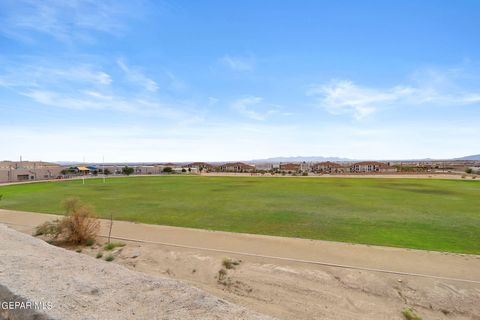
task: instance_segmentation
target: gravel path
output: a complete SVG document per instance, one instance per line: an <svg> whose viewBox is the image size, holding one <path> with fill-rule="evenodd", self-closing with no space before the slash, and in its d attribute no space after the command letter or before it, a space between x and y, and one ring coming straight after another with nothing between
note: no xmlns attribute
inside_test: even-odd
<svg viewBox="0 0 480 320"><path fill-rule="evenodd" d="M232 319L271 319L271 318L253 313L244 308L217 298L199 289L194 288L175 280L150 276L129 270L124 267L49 245L43 241L0 225L0 300L7 301L10 294L10 299L23 300L46 304L50 303L54 306L49 310L44 310L43 317L57 319ZM9 316L13 319L23 317L0 309L0 318ZM24 317L33 319L36 315L24 313Z"/></svg>

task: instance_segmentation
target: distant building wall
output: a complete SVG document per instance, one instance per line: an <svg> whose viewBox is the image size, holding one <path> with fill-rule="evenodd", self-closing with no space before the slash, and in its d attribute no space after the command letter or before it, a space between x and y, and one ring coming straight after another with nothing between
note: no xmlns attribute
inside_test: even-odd
<svg viewBox="0 0 480 320"><path fill-rule="evenodd" d="M135 174L148 175L154 174L158 174L160 173L160 169L158 167L152 166L136 166L135 168L134 166Z"/></svg>
<svg viewBox="0 0 480 320"><path fill-rule="evenodd" d="M295 163L284 163L286 164L281 163L279 166L280 171L298 172L301 171L302 168L301 164Z"/></svg>
<svg viewBox="0 0 480 320"><path fill-rule="evenodd" d="M25 169L13 169L15 168L7 169L0 169L0 183L14 182L27 181L46 180L55 179L61 175L62 167L49 167L47 168Z"/></svg>
<svg viewBox="0 0 480 320"><path fill-rule="evenodd" d="M184 166L186 168L194 169L198 171L208 171L212 170L214 166L210 164L203 162L193 162L195 163L191 163Z"/></svg>
<svg viewBox="0 0 480 320"><path fill-rule="evenodd" d="M274 168L274 164L270 163L258 163L254 165L257 170L264 170L268 171L273 169Z"/></svg>
<svg viewBox="0 0 480 320"><path fill-rule="evenodd" d="M350 168L350 172L355 173L368 172L366 173L379 172L396 172L397 170L396 168L392 167L385 163L372 161L366 161L364 162L360 162L353 164Z"/></svg>
<svg viewBox="0 0 480 320"><path fill-rule="evenodd" d="M251 172L255 171L255 166L254 166L239 162L235 162L237 163L228 163L221 165L217 167L219 171L228 172Z"/></svg>
<svg viewBox="0 0 480 320"><path fill-rule="evenodd" d="M328 162L323 162L317 163L312 166L312 171L318 173L341 173L345 172L345 168L344 168L339 164L332 162L326 161Z"/></svg>

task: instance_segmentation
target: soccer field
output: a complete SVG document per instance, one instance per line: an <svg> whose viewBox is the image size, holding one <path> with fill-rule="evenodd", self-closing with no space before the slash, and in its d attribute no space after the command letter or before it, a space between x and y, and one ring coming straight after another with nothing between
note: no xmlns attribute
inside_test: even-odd
<svg viewBox="0 0 480 320"><path fill-rule="evenodd" d="M62 214L62 200L74 196L94 206L99 216L108 218L112 212L114 219L156 224L228 231L392 246L480 254L480 181L410 179L358 178L313 178L229 177L167 176L110 178L105 185L101 179L87 179L84 186L80 180L13 185L0 187L0 194L4 195L0 203L0 208L18 210Z"/></svg>

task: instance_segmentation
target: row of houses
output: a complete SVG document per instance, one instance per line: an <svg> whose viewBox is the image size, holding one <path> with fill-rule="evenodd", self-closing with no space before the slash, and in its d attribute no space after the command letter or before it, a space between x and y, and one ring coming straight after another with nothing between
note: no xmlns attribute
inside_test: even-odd
<svg viewBox="0 0 480 320"><path fill-rule="evenodd" d="M383 173L392 172L396 172L397 168L393 167L388 163L372 161L364 161L346 165L342 165L337 163L331 162L325 162L317 163L312 166L312 172L319 173L366 173L385 172Z"/></svg>
<svg viewBox="0 0 480 320"><path fill-rule="evenodd" d="M202 162L195 162L186 164L172 163L127 165L134 169L132 174L139 175L152 175L161 174L166 172L179 173L189 173L226 172L238 173L271 172L286 174L303 174L307 173L320 174L372 173L396 172L397 168L392 166L388 163L382 162L368 161L353 163L338 163L327 161L328 162L310 163L272 163L250 164L241 162L237 162L218 164ZM0 163L0 183L7 182L32 181L65 178L82 175L93 175L105 172L114 175L121 175L126 164L91 165L67 166L62 166L57 164L41 162L15 162L5 161Z"/></svg>
<svg viewBox="0 0 480 320"><path fill-rule="evenodd" d="M169 168L168 172L181 173L233 172L238 173L269 172L276 172L292 174L297 173L341 174L342 173L357 173L396 172L396 168L391 166L387 163L370 161L360 162L349 164L343 164L326 161L328 162L310 163L289 163L267 164L249 164L241 162L236 162L219 164L215 164L203 162L195 162L186 164L172 163L167 163L147 165L128 165L133 168L133 174L142 175L160 174L165 172L165 168ZM86 166L70 167L69 170L77 174L94 174L103 172L103 167L110 174L122 174L125 164L118 165Z"/></svg>
<svg viewBox="0 0 480 320"><path fill-rule="evenodd" d="M387 163L372 161L367 161L359 162L351 164L343 164L327 161L326 162L322 162L310 164L300 163L295 163L279 164L279 171L284 172L299 173L304 172L308 172L324 174L358 173L395 172L398 170L396 168L391 166Z"/></svg>
<svg viewBox="0 0 480 320"><path fill-rule="evenodd" d="M288 173L324 173L328 174L341 173L364 173L387 172L397 172L396 168L391 166L387 163L372 161L366 161L349 164L343 164L327 161L328 162L310 163L281 163L277 165L273 164L267 165L257 166L240 162L231 163L227 163L219 165L215 165L202 162L197 162L185 165L189 168L195 168L200 171L204 170L208 172L216 171L219 172L245 172L270 171Z"/></svg>

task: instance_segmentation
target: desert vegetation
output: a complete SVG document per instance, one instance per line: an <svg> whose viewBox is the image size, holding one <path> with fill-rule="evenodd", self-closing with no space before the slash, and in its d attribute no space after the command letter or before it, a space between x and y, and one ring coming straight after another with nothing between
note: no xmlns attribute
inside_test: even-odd
<svg viewBox="0 0 480 320"><path fill-rule="evenodd" d="M407 308L402 311L402 313L403 315L406 320L422 320L422 318L416 314L414 310L411 308Z"/></svg>
<svg viewBox="0 0 480 320"><path fill-rule="evenodd" d="M95 239L98 233L100 225L98 219L96 219L95 214L92 207L82 202L77 198L69 198L64 203L65 215L63 218L45 222L36 228L35 236L44 235L51 240L74 244L84 244L89 246L93 245Z"/></svg>
<svg viewBox="0 0 480 320"><path fill-rule="evenodd" d="M105 244L103 248L107 251L110 251L118 247L124 247L125 245L125 243L119 242L109 242Z"/></svg>
<svg viewBox="0 0 480 320"><path fill-rule="evenodd" d="M240 264L241 261L240 260L236 260L229 258L224 258L222 261L222 266L227 269L233 269Z"/></svg>
<svg viewBox="0 0 480 320"><path fill-rule="evenodd" d="M110 254L105 257L105 261L110 262L114 260L116 258L111 254Z"/></svg>

